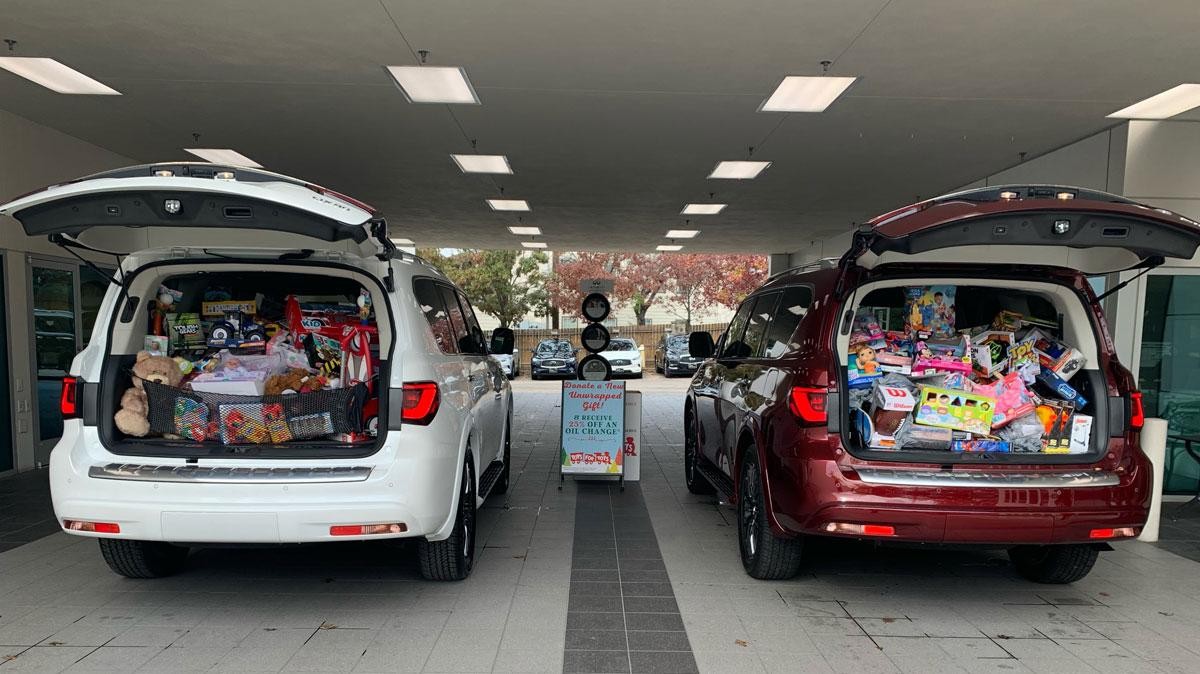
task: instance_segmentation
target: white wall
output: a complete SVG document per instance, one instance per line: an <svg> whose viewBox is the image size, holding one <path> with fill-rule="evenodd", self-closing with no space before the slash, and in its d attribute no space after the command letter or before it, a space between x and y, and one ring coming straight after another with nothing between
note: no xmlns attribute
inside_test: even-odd
<svg viewBox="0 0 1200 674"><path fill-rule="evenodd" d="M53 259L71 259L66 253L41 237L26 237L16 221L0 216L0 251L4 256L4 283L8 312L4 323L8 333L11 379L9 383L13 418L12 439L15 446L17 470L33 468L36 425L32 363L33 343L30 322L29 260L31 256ZM137 163L133 160L9 113L0 110L0 202L49 184L99 171ZM138 242L136 237L116 234L109 242L120 250ZM0 429L0 452L9 452L8 429ZM111 264L111 259L91 256Z"/></svg>

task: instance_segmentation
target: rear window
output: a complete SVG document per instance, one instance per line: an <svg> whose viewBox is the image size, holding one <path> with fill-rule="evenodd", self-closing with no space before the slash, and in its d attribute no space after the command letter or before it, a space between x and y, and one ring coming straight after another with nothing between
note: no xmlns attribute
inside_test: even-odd
<svg viewBox="0 0 1200 674"><path fill-rule="evenodd" d="M781 297L763 341L761 357L770 358L777 358L799 349L799 344L793 340L800 322L807 312L812 300L812 289L804 286L798 286L785 289Z"/></svg>
<svg viewBox="0 0 1200 674"><path fill-rule="evenodd" d="M570 343L565 341L543 341L537 347L535 352L539 355L563 355L570 354L572 350Z"/></svg>

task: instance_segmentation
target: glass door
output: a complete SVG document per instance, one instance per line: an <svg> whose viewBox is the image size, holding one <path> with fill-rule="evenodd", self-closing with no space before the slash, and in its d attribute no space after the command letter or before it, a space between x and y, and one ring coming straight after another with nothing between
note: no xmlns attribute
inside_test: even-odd
<svg viewBox="0 0 1200 674"><path fill-rule="evenodd" d="M15 466L15 455L14 438L11 413L9 384L11 380L8 356L9 352L8 333L5 325L0 324L0 474L12 470ZM7 316L4 265L6 261L4 255L0 255L0 316Z"/></svg>
<svg viewBox="0 0 1200 674"><path fill-rule="evenodd" d="M1146 416L1163 418L1168 421L1168 434L1173 435L1200 435L1200 274L1148 274L1146 281L1138 381L1142 392ZM1200 472L1195 462L1185 451L1181 442L1168 441L1164 492L1195 494Z"/></svg>
<svg viewBox="0 0 1200 674"><path fill-rule="evenodd" d="M79 349L77 307L77 266L36 260L31 262L31 283L34 343L34 361L37 389L37 442L34 460L41 465L47 462L50 450L62 433L63 426L59 406L62 378L68 373L72 360Z"/></svg>

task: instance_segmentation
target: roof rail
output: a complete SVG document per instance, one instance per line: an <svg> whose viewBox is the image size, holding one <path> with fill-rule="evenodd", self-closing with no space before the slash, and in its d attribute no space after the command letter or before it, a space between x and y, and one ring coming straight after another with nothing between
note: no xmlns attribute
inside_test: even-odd
<svg viewBox="0 0 1200 674"><path fill-rule="evenodd" d="M784 269L771 275L767 280L773 280L786 274L823 269L831 269L836 268L840 258L832 257L828 257L801 265Z"/></svg>

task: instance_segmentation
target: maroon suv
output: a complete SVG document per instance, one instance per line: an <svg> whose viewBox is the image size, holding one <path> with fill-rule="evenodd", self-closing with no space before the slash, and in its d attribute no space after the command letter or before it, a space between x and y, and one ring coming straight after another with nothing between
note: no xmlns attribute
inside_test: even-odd
<svg viewBox="0 0 1200 674"><path fill-rule="evenodd" d="M1007 549L1018 571L1034 581L1068 583L1087 575L1107 541L1137 536L1145 522L1151 497L1151 466L1138 445L1143 413L1134 378L1118 360L1090 276L1161 265L1165 257L1191 259L1200 243L1200 225L1184 217L1108 194L1070 187L1006 186L951 194L881 215L859 229L843 258L783 272L745 299L719 341L704 332L691 335L690 353L707 359L691 383L685 405L685 469L688 488L699 495L719 492L737 508L741 557L748 575L766 580L795 575L805 535L953 545L968 543Z"/></svg>

